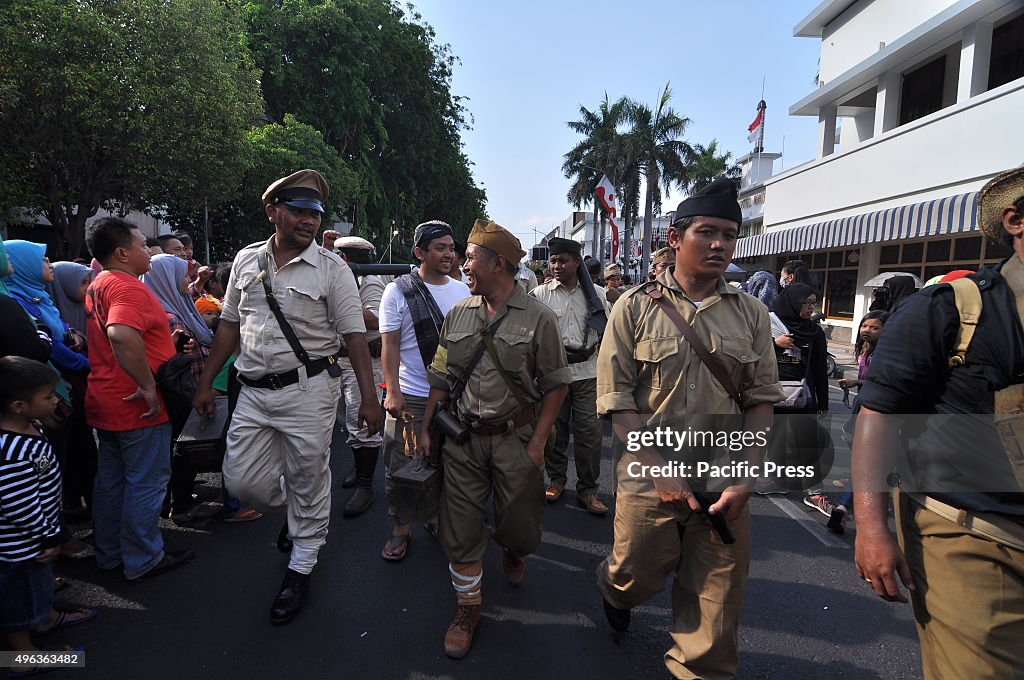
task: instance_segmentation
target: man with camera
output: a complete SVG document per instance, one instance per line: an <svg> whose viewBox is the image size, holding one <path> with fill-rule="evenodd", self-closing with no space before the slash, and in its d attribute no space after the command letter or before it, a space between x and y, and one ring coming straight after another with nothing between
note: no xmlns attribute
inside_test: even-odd
<svg viewBox="0 0 1024 680"><path fill-rule="evenodd" d="M451 399L458 427L468 429L468 440L458 444L450 427L443 449L444 479L439 520L441 542L450 560L449 570L458 599L457 613L444 638L445 653L454 659L467 655L480 616L482 565L490 534L484 510L490 497L494 499L493 537L503 547L505 575L513 585L522 581L525 569L523 557L536 549L541 537L541 521L545 507L543 477L545 446L570 381L557 318L542 302L528 296L516 280L519 260L525 255L517 238L496 223L477 220L468 238L465 272L473 296L456 304L447 315L428 377L431 387L423 419L429 424L439 403ZM432 432L426 424L421 430L419 443L421 454L431 449Z"/></svg>
<svg viewBox="0 0 1024 680"><path fill-rule="evenodd" d="M314 240L327 204L328 188L325 179L314 170L302 170L272 183L262 196L266 214L276 231L269 240L243 248L234 260L220 323L206 368L200 379L194 404L199 414L212 414L214 401L212 382L237 345L241 347L235 365L242 386L229 428L223 468L224 482L242 501L274 507L287 505L287 523L278 539L278 549L291 554L286 576L270 611L273 624L287 623L299 612L307 592L309 578L327 534L331 499L330 446L341 387L337 356L343 336L360 391L359 424L365 423L368 433L380 430L383 418L374 387L360 299L352 272L340 257L318 246Z"/></svg>

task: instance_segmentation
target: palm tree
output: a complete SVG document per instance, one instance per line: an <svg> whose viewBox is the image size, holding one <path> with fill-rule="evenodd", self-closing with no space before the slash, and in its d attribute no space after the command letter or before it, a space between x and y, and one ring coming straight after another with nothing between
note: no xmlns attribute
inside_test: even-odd
<svg viewBox="0 0 1024 680"><path fill-rule="evenodd" d="M566 123L574 131L584 138L565 155L562 170L566 177L574 181L567 194L567 200L578 208L583 205L594 203L594 224L596 229L599 213L604 210L595 199L594 191L603 174L607 174L614 184L617 178L618 160L622 139L618 129L626 104L625 97L613 103L606 94L596 110L592 111L580 105L580 119ZM599 243L603 245L603 233L595 235ZM603 260L603 253L599 253L599 258Z"/></svg>
<svg viewBox="0 0 1024 680"><path fill-rule="evenodd" d="M740 167L733 162L732 152L726 152L720 155L718 153L718 142L714 138L706 145L698 144L694 145L694 160L690 180L686 187L687 193L691 195L699 192L716 179L723 176L735 180L739 179L741 172Z"/></svg>
<svg viewBox="0 0 1024 680"><path fill-rule="evenodd" d="M694 149L682 138L691 120L678 114L668 105L671 98L671 87L667 83L653 110L645 104L631 100L626 104L625 119L630 126L625 143L628 166L625 197L633 203L626 211L628 216L636 214L639 190L639 178L643 178L646 183L641 275L649 270L651 236L654 212L661 210L662 191L669 192L673 186L686 187L691 180L695 155Z"/></svg>

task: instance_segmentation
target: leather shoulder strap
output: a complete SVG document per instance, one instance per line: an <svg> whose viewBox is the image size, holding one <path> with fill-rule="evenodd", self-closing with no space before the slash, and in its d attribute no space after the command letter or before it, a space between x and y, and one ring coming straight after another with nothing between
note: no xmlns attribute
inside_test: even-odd
<svg viewBox="0 0 1024 680"><path fill-rule="evenodd" d="M980 290L974 280L965 277L947 283L953 287L956 307L961 321L957 334L957 344L953 353L949 358L948 365L950 369L963 365L965 361L965 356L975 333L982 309L982 300Z"/></svg>
<svg viewBox="0 0 1024 680"><path fill-rule="evenodd" d="M302 346L292 327L284 315L270 283L270 274L269 255L267 251L263 251L258 256L258 263L260 267L262 283L268 304L274 315L284 335L290 346L303 365L307 366L311 365L311 359Z"/></svg>
<svg viewBox="0 0 1024 680"><path fill-rule="evenodd" d="M735 403L742 408L742 403L740 395L734 384L722 365L709 351L692 327L671 303L665 300L663 293L654 285L649 284L644 287L644 292L656 302L675 324L701 360L726 390Z"/></svg>

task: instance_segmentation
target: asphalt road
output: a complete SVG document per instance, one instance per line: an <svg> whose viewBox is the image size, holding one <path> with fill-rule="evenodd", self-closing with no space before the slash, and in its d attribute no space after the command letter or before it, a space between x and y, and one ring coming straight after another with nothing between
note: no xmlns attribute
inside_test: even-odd
<svg viewBox="0 0 1024 680"><path fill-rule="evenodd" d="M193 546L198 558L184 568L135 585L99 571L91 560L58 562L58 571L72 583L58 601L100 608L100 617L85 625L56 633L45 646L87 645L87 668L62 671L54 676L87 679L274 678L667 678L661 657L668 648L671 607L668 590L635 611L630 632L617 636L607 627L595 585L595 569L611 549L612 517L594 518L577 507L572 490L547 511L542 546L527 562L526 580L518 589L503 581L500 550L493 544L486 557L483 616L470 656L458 662L444 656L441 639L454 612L455 601L440 545L418 527L405 562L386 563L378 556L389 529L380 468L375 483L378 497L367 515L344 520L340 513L349 492L336 486L352 462L347 447L336 443L333 463L335 490L330 536L312 580L312 595L298 618L285 627L271 627L268 610L288 560L273 547L283 515L270 515L254 523L229 525L214 519L201 529L182 529L166 522L165 532L169 546ZM800 496L753 498L753 558L741 626L741 678L826 678L830 679L921 678L911 606L882 603L856 575L852 563L855 524L839 539L823 529L824 517L800 504ZM197 490L204 499L219 500L218 476L206 476ZM605 454L602 499L611 506L611 460ZM832 478L848 476L849 452L839 449ZM836 401L833 413L848 412Z"/></svg>

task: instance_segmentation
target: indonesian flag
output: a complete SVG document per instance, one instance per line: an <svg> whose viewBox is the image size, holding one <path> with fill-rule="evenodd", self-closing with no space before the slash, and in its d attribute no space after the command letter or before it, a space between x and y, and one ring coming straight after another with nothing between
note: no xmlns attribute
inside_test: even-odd
<svg viewBox="0 0 1024 680"><path fill-rule="evenodd" d="M764 125L764 114L766 107L764 100L761 100L758 105L757 109L758 113L755 119L748 127L748 141L754 143L758 143L758 140L763 137Z"/></svg>
<svg viewBox="0 0 1024 680"><path fill-rule="evenodd" d="M604 174L595 190L595 194L609 216L609 221L611 228L611 235L612 239L611 248L611 257L612 261L618 260L618 253L620 245L619 236L619 230L615 220L617 213L617 192L608 177Z"/></svg>

